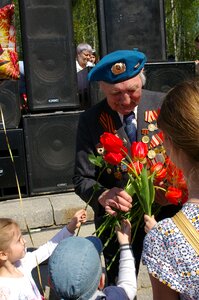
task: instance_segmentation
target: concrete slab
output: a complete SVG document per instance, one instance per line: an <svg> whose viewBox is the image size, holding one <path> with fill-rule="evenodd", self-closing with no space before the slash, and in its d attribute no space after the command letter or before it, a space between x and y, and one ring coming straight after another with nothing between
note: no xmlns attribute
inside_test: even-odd
<svg viewBox="0 0 199 300"><path fill-rule="evenodd" d="M9 200L0 202L0 217L6 217L15 219L19 224L21 229L22 230L26 230L25 218L29 227L30 228L34 228L50 226L54 225L54 221L52 212L52 208L51 203L48 197L32 197L30 198L26 198L21 200L23 201L17 200Z"/></svg>
<svg viewBox="0 0 199 300"><path fill-rule="evenodd" d="M84 208L85 208L85 202L80 199L77 195L71 192L72 193L51 195L50 200L53 210L54 220L54 224L57 225L67 224L71 219L77 210ZM94 219L94 214L92 208L89 206L87 210L87 220L90 221Z"/></svg>

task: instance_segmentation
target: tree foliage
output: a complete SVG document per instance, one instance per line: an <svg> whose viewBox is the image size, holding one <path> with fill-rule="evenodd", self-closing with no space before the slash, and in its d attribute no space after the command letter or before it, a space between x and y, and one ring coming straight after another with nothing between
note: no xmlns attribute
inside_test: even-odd
<svg viewBox="0 0 199 300"><path fill-rule="evenodd" d="M96 1L94 0L74 0L72 1L73 13L73 26L74 30L75 44L77 45L80 43L85 42L91 45L94 49L98 49L98 34L97 27L96 6Z"/></svg>
<svg viewBox="0 0 199 300"><path fill-rule="evenodd" d="M166 32L167 42L166 40L168 54L173 54L177 61L193 60L197 58L197 54L196 52L194 40L196 36L199 32L199 0L165 0L165 14L166 28Z"/></svg>

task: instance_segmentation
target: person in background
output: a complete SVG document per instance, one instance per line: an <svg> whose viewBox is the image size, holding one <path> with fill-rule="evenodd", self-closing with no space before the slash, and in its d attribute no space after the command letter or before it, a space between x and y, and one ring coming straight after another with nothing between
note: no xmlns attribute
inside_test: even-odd
<svg viewBox="0 0 199 300"><path fill-rule="evenodd" d="M171 300L178 299L195 300L199 299L199 183L199 102L199 80L196 79L180 83L168 92L162 105L157 122L159 128L163 131L166 151L167 151L171 159L183 172L188 188L188 200L183 206L181 210L172 218L168 218L156 223L153 217L145 216L145 230L149 233L145 236L142 257L143 262L147 267L151 280L153 291L153 300Z"/></svg>
<svg viewBox="0 0 199 300"><path fill-rule="evenodd" d="M94 48L90 57L90 61L88 62L88 66L94 67L98 61L97 56L96 50Z"/></svg>
<svg viewBox="0 0 199 300"><path fill-rule="evenodd" d="M82 210L77 211L67 226L66 226L60 231L49 241L34 251L30 252L26 252L25 241L21 233L21 231L18 225L14 220L7 218L0 218L0 299L13 300L29 299L40 300L44 299L39 290L32 276L31 271L39 264L48 259L60 241L75 234L75 229L79 227L81 223L86 222L86 212L83 208Z"/></svg>
<svg viewBox="0 0 199 300"><path fill-rule="evenodd" d="M118 281L116 286L109 286L104 289L105 283L105 275L102 270L102 263L100 257L103 247L99 238L92 236L86 238L80 237L72 237L61 242L54 251L49 261L49 267L50 285L55 291L58 297L62 299L85 300L98 300L102 299L111 300L133 300L136 294L137 289L134 260L130 244L131 238L131 223L127 220L123 220L121 224L121 228L116 227L117 236L120 246L120 256Z"/></svg>
<svg viewBox="0 0 199 300"><path fill-rule="evenodd" d="M81 71L82 70L88 66L88 62L90 61L90 58L92 54L93 49L92 48L89 44L85 43L81 43L77 46L76 51L76 68L77 72Z"/></svg>
<svg viewBox="0 0 199 300"><path fill-rule="evenodd" d="M145 82L145 76L143 71L146 60L146 56L142 52L135 50L119 50L108 54L101 59L91 70L88 75L89 81L99 81L100 87L105 96L105 99L88 109L80 115L76 140L76 148L75 171L73 179L76 194L78 195L93 208L95 216L95 225L97 229L103 222L105 213L116 214L114 207L125 212L129 211L132 206L132 199L124 189L128 179L127 173L121 167L118 174L118 169L110 173L108 169L103 172L99 178L100 168L94 166L89 160L89 154L99 155L98 150L101 135L105 132L110 132L117 135L126 142L126 146L130 148L132 142L143 140L148 143L151 137L158 132L155 125L156 121L148 118L148 112L152 113L156 111L160 108L164 94L143 89ZM136 266L136 271L138 275L144 235L144 227L139 227L132 245ZM111 241L107 247L103 251L106 265L109 265L112 259L115 255L119 246L116 241ZM107 273L108 280L108 284L114 284L118 273L118 260L116 259ZM173 205L169 205L161 202L164 206L158 216L161 219L167 216L172 216L179 208ZM133 136L129 136L126 127L126 119L130 116L131 118L130 123L133 127ZM109 229L100 236L100 238L104 244L110 236ZM155 152L153 148L150 152L150 159L154 158ZM93 187L98 184L98 188L93 194Z"/></svg>

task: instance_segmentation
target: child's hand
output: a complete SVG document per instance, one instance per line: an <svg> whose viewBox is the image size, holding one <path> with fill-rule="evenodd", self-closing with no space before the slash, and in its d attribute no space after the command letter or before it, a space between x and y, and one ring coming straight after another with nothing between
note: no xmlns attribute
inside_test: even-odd
<svg viewBox="0 0 199 300"><path fill-rule="evenodd" d="M144 229L147 234L157 223L154 217L155 216L151 216L151 217L145 214L144 217L145 225Z"/></svg>
<svg viewBox="0 0 199 300"><path fill-rule="evenodd" d="M131 242L131 224L129 220L124 219L121 223L121 227L117 226L116 227L115 229L117 234L118 241L120 245L126 244L130 244Z"/></svg>
<svg viewBox="0 0 199 300"><path fill-rule="evenodd" d="M72 233L74 233L75 229L80 227L83 222L84 224L87 220L87 213L85 209L80 209L82 210L77 211L73 217L70 222L67 226L67 229Z"/></svg>

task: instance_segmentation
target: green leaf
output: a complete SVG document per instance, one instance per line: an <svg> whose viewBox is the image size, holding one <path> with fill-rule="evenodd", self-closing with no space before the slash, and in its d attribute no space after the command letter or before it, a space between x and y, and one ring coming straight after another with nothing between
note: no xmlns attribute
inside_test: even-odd
<svg viewBox="0 0 199 300"><path fill-rule="evenodd" d="M147 170L146 168L143 168L141 174L140 173L141 183L141 189L140 191L141 197L143 201L144 213L148 214L150 210L149 205L150 200L149 197L150 199L149 190L149 184Z"/></svg>
<svg viewBox="0 0 199 300"><path fill-rule="evenodd" d="M128 183L125 188L124 190L132 197L136 192L134 187L132 183Z"/></svg>
<svg viewBox="0 0 199 300"><path fill-rule="evenodd" d="M93 164L101 168L102 168L104 163L103 158L102 156L96 156L93 154L89 154L88 157L89 161Z"/></svg>
<svg viewBox="0 0 199 300"><path fill-rule="evenodd" d="M154 172L149 179L149 187L150 201L150 205L151 207L153 203L155 198L155 191L154 182L155 172Z"/></svg>
<svg viewBox="0 0 199 300"><path fill-rule="evenodd" d="M144 211L143 203L142 199L143 200L141 196L140 189L140 184L138 180L139 179L135 179L132 177L133 176L129 174L129 178L134 189L140 203L142 207L143 211Z"/></svg>

